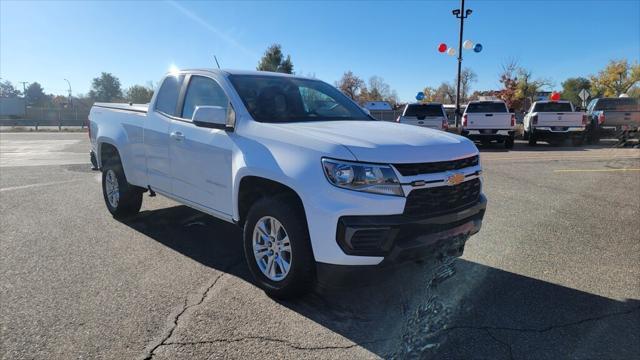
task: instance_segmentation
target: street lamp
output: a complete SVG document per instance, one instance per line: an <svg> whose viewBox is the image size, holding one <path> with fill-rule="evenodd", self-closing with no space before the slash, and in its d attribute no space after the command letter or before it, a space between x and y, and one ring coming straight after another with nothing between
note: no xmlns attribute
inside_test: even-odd
<svg viewBox="0 0 640 360"><path fill-rule="evenodd" d="M457 82L456 97L456 115L455 124L457 130L458 129L461 116L460 109L460 95L461 75L462 53L463 41L463 37L464 19L471 15L472 11L471 9L465 9L465 0L461 0L461 5L460 9L456 9L451 12L455 17L460 19L459 43L458 52Z"/></svg>
<svg viewBox="0 0 640 360"><path fill-rule="evenodd" d="M68 97L69 105L71 105L72 99L72 91L71 86L69 80L66 79L66 78L62 80L65 80L68 84L68 88L69 86L68 93Z"/></svg>

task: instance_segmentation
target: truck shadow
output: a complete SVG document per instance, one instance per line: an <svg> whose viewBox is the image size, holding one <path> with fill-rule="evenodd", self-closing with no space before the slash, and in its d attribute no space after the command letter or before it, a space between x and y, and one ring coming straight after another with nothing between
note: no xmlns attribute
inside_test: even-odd
<svg viewBox="0 0 640 360"><path fill-rule="evenodd" d="M637 358L640 353L640 302L636 299L620 301L475 263L458 258L454 263L429 261L421 265L412 264L373 277L363 273L362 279L368 280L323 287L304 297L293 301L278 301L282 306L357 344L371 353L384 358L597 358ZM126 220L125 224L166 246L206 266L229 273L247 282L251 281L243 256L240 230L235 226L184 206L142 212L139 216Z"/></svg>
<svg viewBox="0 0 640 360"><path fill-rule="evenodd" d="M537 152L550 151L565 151L569 152L584 151L595 149L618 148L632 148L638 145L638 141L629 141L623 143L615 139L602 139L598 145L585 144L581 146L572 146L570 142L560 145L554 145L544 141L540 141L534 146L529 146L525 140L516 140L515 144L513 149L505 149L503 144L492 143L487 145L476 144L480 152L494 152L499 153L514 152L529 152L533 151Z"/></svg>

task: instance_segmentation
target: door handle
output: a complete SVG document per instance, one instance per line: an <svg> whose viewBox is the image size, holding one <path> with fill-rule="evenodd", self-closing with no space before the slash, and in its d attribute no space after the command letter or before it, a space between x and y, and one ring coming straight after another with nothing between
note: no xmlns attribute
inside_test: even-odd
<svg viewBox="0 0 640 360"><path fill-rule="evenodd" d="M185 137L183 133L181 132L177 131L175 132L171 132L170 135L171 138L177 141L182 141Z"/></svg>

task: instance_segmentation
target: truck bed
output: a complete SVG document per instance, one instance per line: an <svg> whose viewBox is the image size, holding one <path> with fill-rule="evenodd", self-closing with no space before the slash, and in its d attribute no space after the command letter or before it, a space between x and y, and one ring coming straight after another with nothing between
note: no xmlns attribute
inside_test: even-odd
<svg viewBox="0 0 640 360"><path fill-rule="evenodd" d="M147 113L149 104L142 104L120 103L94 103L94 106L104 108L119 110L139 112Z"/></svg>

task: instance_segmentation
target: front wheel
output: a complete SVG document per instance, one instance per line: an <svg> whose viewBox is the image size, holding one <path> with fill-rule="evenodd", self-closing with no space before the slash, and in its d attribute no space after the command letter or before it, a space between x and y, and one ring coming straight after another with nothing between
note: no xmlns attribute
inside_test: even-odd
<svg viewBox="0 0 640 360"><path fill-rule="evenodd" d="M291 298L301 295L310 290L315 283L315 260L312 252L304 211L293 196L280 195L273 197L267 197L257 201L251 208L244 226L243 240L245 256L249 269L258 285L270 296L281 299Z"/></svg>
<svg viewBox="0 0 640 360"><path fill-rule="evenodd" d="M115 218L125 218L137 214L141 208L143 192L140 188L130 185L127 181L121 165L119 161L110 161L103 167L102 180L102 187L104 200L109 211Z"/></svg>

